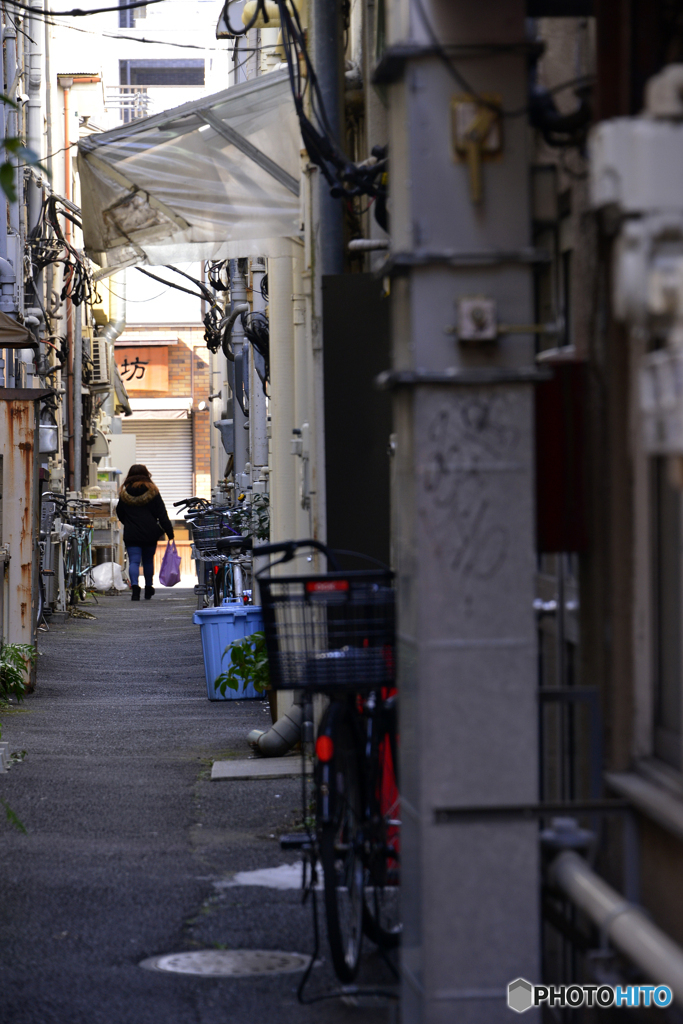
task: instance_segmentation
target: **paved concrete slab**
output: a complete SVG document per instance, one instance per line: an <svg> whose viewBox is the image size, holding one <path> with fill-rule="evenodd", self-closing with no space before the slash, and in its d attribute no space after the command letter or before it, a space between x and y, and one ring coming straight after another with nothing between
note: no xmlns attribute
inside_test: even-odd
<svg viewBox="0 0 683 1024"><path fill-rule="evenodd" d="M301 758L296 756L276 758L255 758L213 762L211 774L211 780L234 780L295 778L301 776ZM312 764L307 761L306 768L307 773L312 773Z"/></svg>

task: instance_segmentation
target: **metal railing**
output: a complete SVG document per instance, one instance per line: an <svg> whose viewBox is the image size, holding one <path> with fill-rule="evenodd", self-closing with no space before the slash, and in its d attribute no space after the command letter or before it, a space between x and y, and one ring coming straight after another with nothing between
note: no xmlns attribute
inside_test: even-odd
<svg viewBox="0 0 683 1024"><path fill-rule="evenodd" d="M151 110L151 99L147 92L147 87L138 85L122 85L115 87L108 87L107 92L107 108L120 110L121 120L125 123L147 116Z"/></svg>

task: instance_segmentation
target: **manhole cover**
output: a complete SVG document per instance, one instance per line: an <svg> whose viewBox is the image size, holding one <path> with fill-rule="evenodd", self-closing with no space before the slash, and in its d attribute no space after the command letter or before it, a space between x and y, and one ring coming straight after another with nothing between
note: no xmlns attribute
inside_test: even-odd
<svg viewBox="0 0 683 1024"><path fill-rule="evenodd" d="M239 977L265 974L269 975L295 972L305 970L311 958L303 954L263 950L201 950L197 951L156 956L143 961L140 966L150 970L211 977L222 976Z"/></svg>

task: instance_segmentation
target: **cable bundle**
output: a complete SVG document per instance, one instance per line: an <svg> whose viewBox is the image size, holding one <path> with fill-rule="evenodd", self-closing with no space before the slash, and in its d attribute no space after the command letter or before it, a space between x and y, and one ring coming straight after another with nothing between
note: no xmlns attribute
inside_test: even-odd
<svg viewBox="0 0 683 1024"><path fill-rule="evenodd" d="M68 295L74 306L80 306L83 302L96 303L100 300L93 282L90 263L81 251L77 249L66 239L59 222L59 216L64 216L78 227L82 228L81 222L67 209L55 194L48 196L43 202L39 220L29 239L32 266L35 268L34 277L38 276L47 265L60 263L64 269L63 286L60 298L63 302Z"/></svg>
<svg viewBox="0 0 683 1024"><path fill-rule="evenodd" d="M372 158L357 164L349 160L337 144L327 115L316 75L307 50L304 32L297 9L286 0L276 0L279 8L283 41L295 107L304 144L311 161L318 166L331 187L333 197L351 197L361 195L386 198L386 184L383 179L387 168L386 150L373 150ZM309 83L311 87L311 107L317 126L306 115L304 107L305 94ZM259 0L259 7L265 6L263 0Z"/></svg>
<svg viewBox="0 0 683 1024"><path fill-rule="evenodd" d="M229 292L228 264L228 260L220 261L209 261L206 265L207 278L212 288L216 291ZM222 275L225 274L225 279Z"/></svg>
<svg viewBox="0 0 683 1024"><path fill-rule="evenodd" d="M332 196L348 198L360 195L367 195L386 202L386 172L388 164L385 149L376 148L369 159L357 164L349 160L337 143L327 115L316 75L307 51L305 35L298 11L291 0L276 0L279 11L281 28L291 87L303 142L311 161L318 166L329 184ZM223 19L234 37L244 36L261 16L266 26L269 21L265 0L258 0L254 14L248 25L238 31L232 27L229 20L229 8L233 0L226 0L223 10ZM304 102L309 83L311 88L311 108L315 123L306 115Z"/></svg>

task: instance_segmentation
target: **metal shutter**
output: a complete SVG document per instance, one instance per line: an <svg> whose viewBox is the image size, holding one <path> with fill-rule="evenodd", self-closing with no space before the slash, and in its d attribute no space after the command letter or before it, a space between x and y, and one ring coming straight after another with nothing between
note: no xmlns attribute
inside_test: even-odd
<svg viewBox="0 0 683 1024"><path fill-rule="evenodd" d="M193 451L191 418L179 420L136 420L124 419L122 423L122 433L136 436L136 462L146 465L160 491L170 518L178 518L182 514L172 508L174 502L193 495Z"/></svg>

